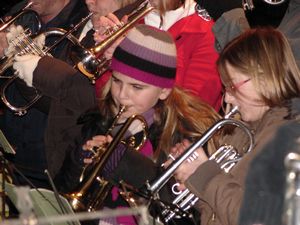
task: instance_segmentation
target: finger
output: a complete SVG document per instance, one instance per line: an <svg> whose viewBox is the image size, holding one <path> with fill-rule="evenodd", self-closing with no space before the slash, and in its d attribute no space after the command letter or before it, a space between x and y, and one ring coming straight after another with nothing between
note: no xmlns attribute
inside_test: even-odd
<svg viewBox="0 0 300 225"><path fill-rule="evenodd" d="M180 191L184 191L186 188L187 187L183 184L179 184L181 185L177 186L177 189Z"/></svg>
<svg viewBox="0 0 300 225"><path fill-rule="evenodd" d="M38 35L35 39L35 41L39 47L40 48L42 49L44 47L45 43L45 35L43 34Z"/></svg>
<svg viewBox="0 0 300 225"><path fill-rule="evenodd" d="M110 14L106 15L107 19L108 17L114 26L116 24L117 25L121 25L121 21L119 20L117 16L112 13L108 13Z"/></svg>
<svg viewBox="0 0 300 225"><path fill-rule="evenodd" d="M126 15L122 17L121 22L126 23L128 22L128 16Z"/></svg>
<svg viewBox="0 0 300 225"><path fill-rule="evenodd" d="M88 158L84 158L83 162L86 164L90 164L94 161L93 160Z"/></svg>

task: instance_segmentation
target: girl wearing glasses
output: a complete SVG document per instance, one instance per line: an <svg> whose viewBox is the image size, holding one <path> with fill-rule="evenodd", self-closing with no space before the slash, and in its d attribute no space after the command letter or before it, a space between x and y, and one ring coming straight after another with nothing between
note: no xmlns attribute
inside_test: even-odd
<svg viewBox="0 0 300 225"><path fill-rule="evenodd" d="M291 113L291 105L294 100L299 98L300 84L300 74L288 42L284 35L278 31L270 28L260 28L250 30L238 37L228 44L222 52L217 63L218 67L225 90L225 102L232 106L238 106L241 120L248 124L254 136L255 143L253 149L248 153L227 173L221 170L216 162L210 159L203 153L202 149L198 149L199 155L198 159L190 163L185 163L177 170L176 177L183 184L181 188L187 187L200 198L201 224L238 224L239 209L242 201L244 190L244 183L249 164L257 154L261 151L263 147L274 135L279 126L295 120ZM226 135L219 141L221 145L225 143L230 144L237 148L240 153L248 146L247 139L239 129L235 129ZM184 141L185 148L189 145L189 141ZM182 151L182 146L181 149L176 149Z"/></svg>

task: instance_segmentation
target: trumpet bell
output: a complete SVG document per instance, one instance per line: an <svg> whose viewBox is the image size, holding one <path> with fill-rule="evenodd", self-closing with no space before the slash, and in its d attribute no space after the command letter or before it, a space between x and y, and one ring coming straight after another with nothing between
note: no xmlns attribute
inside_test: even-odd
<svg viewBox="0 0 300 225"><path fill-rule="evenodd" d="M97 79L109 68L110 60L108 60L104 57L102 57L98 58L96 54L90 49L87 49L80 45L77 45L72 47L71 56L71 58L73 62L82 73L90 79L93 84L94 84L96 79Z"/></svg>

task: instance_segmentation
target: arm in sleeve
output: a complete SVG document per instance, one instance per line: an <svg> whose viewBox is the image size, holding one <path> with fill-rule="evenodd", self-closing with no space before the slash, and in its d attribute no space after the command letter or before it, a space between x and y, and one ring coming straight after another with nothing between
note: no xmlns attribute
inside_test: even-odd
<svg viewBox="0 0 300 225"><path fill-rule="evenodd" d="M96 100L94 87L85 76L72 67L66 63L60 60L47 56L40 59L38 65L33 74L33 85L38 89L45 95L49 97L60 101L60 103L70 110L82 111L83 109L87 109L91 108L96 104Z"/></svg>
<svg viewBox="0 0 300 225"><path fill-rule="evenodd" d="M199 201L208 204L211 209L222 224L237 224L238 217L239 211L239 207L241 203L243 192L242 186L233 175L229 173L227 174L222 172L218 165L213 161L208 161L200 166L192 176L186 181L186 185L193 193L197 195L200 199Z"/></svg>

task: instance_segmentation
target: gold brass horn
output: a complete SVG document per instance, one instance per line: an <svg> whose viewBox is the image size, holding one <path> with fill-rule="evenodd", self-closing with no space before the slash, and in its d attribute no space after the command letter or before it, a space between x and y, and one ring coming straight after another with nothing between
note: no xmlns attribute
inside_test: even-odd
<svg viewBox="0 0 300 225"><path fill-rule="evenodd" d="M103 202L106 197L112 186L110 183L101 177L100 173L104 167L105 164L119 143L124 143L123 139L129 127L133 121L138 120L142 123L143 129L143 138L141 142L138 146L134 147L135 145L135 139L129 138L129 143L125 144L130 148L134 148L134 150L139 150L144 144L147 139L147 132L148 128L146 120L142 116L138 115L133 115L129 117L114 137L112 142L107 146L100 146L96 151L96 157L93 158L93 164L89 165L88 168L84 169L85 174L81 177L81 181L77 190L77 191L66 195L67 199L69 200L72 207L75 211L94 211L98 209L102 206ZM124 110L124 108L121 108L112 125L113 127L120 115Z"/></svg>
<svg viewBox="0 0 300 225"><path fill-rule="evenodd" d="M25 33L21 34L16 38L17 40L13 42L16 48L16 52L10 56L2 58L0 62L0 74L4 74L7 69L12 68L14 56L17 55L32 54L42 56L46 55L60 43L67 38L70 41L75 45L79 45L80 43L78 39L71 34L75 31L89 20L93 13L91 13L84 18L77 24L73 28L68 31L60 28L54 28L50 29L38 35L45 35L45 37L52 36L58 36L59 38L49 47L45 47L42 49L34 43L34 38L32 34L25 29ZM15 106L9 102L7 98L5 93L8 87L19 77L16 73L11 76L3 76L0 78L6 78L7 80L1 87L0 91L0 95L3 102L7 107L17 115L21 116L27 113L28 108L29 108L37 101L42 97L41 93L37 89L35 97L24 106Z"/></svg>
<svg viewBox="0 0 300 225"><path fill-rule="evenodd" d="M149 1L145 0L134 10L128 15L128 22L119 26L119 27L112 29L114 30L109 30L104 33L109 33L109 36L101 42L92 48L86 49L81 46L75 46L72 53L72 57L74 62L77 66L80 71L90 79L92 83L95 83L95 80L101 76L108 68L110 65L110 60L107 60L103 55L106 50L119 38L123 35L131 28L141 19L147 14L155 8L149 5Z"/></svg>

